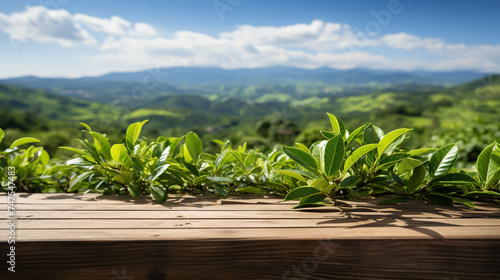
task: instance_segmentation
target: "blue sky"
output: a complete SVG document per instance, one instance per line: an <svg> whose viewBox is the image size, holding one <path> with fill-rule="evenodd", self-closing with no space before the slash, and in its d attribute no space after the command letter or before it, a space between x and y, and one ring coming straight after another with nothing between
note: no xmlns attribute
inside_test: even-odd
<svg viewBox="0 0 500 280"><path fill-rule="evenodd" d="M157 67L187 66L220 67L229 69L286 66L306 68L330 67L341 69L363 68L391 70L428 70L439 71L470 70L482 72L500 72L500 20L498 16L500 1L443 1L407 0L323 1L241 0L115 1L51 0L29 1L0 1L0 60L4 67L0 67L0 78L33 75L45 77L74 77L99 75L113 71L134 71Z"/></svg>

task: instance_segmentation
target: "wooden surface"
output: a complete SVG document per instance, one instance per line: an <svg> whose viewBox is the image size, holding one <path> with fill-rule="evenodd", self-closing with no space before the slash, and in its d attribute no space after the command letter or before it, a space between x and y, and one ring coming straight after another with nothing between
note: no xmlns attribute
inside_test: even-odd
<svg viewBox="0 0 500 280"><path fill-rule="evenodd" d="M4 259L0 279L254 279L495 279L500 279L500 209L494 205L478 204L476 209L427 205L420 201L413 201L400 205L381 206L374 204L375 200L343 201L341 208L330 207L307 210L291 210L296 202L283 202L281 198L250 196L233 197L225 199L185 196L172 196L165 205L154 204L150 198L133 200L125 196L112 196L65 194L18 194L15 206L17 220L16 243L16 273L8 273L4 255L8 253L7 239L9 234L7 227L0 228L0 252ZM1 218L7 223L7 197L0 194Z"/></svg>

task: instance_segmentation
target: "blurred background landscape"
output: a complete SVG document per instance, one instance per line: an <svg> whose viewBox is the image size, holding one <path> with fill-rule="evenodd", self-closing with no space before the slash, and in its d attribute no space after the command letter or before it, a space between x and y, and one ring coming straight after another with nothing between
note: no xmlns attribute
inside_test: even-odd
<svg viewBox="0 0 500 280"><path fill-rule="evenodd" d="M351 129L370 121L386 131L401 127L413 128L405 147L437 147L457 142L461 147L460 166L468 166L486 146L500 137L500 39L497 35L500 25L497 14L500 4L494 1L452 1L424 1L294 1L201 1L107 1L103 4L97 1L60 0L44 4L34 1L0 1L0 115L0 127L7 133L0 149L5 149L14 140L23 136L33 136L42 140L41 144L56 160L70 157L58 146L77 146L76 138L84 137L79 123L83 122L106 134L112 142L121 141L128 124L148 119L143 135L151 140L159 136L179 136L194 130L202 139L208 152L218 152L218 146L210 143L215 139L228 139L264 151L270 150L277 144L293 145L296 141L309 145L323 138L318 130L329 128L327 112L335 114Z"/></svg>

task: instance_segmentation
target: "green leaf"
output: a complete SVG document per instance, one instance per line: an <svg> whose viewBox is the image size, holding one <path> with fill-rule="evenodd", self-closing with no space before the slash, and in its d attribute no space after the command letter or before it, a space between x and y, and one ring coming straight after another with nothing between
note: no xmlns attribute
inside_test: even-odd
<svg viewBox="0 0 500 280"><path fill-rule="evenodd" d="M127 186L127 189L134 199L136 199L140 197L141 196L141 192L139 188L135 183L131 183L131 184Z"/></svg>
<svg viewBox="0 0 500 280"><path fill-rule="evenodd" d="M164 165L159 165L154 171L152 174L151 181L154 181L166 171L170 165L168 164L162 164Z"/></svg>
<svg viewBox="0 0 500 280"><path fill-rule="evenodd" d="M84 179L88 177L92 172L88 171L90 172L86 172L82 173L75 177L71 180L69 185L68 192L70 192L74 191L76 185Z"/></svg>
<svg viewBox="0 0 500 280"><path fill-rule="evenodd" d="M133 152L137 140L141 132L143 125L149 120L146 120L142 122L137 122L132 124L127 128L126 135L126 145L127 149L131 152Z"/></svg>
<svg viewBox="0 0 500 280"><path fill-rule="evenodd" d="M120 163L121 161L121 157L122 151L124 151L126 152L127 150L124 144L114 144L111 148L111 156L113 160L117 163Z"/></svg>
<svg viewBox="0 0 500 280"><path fill-rule="evenodd" d="M429 174L432 179L443 175L447 173L454 165L458 157L459 150L457 144L449 144L439 149L433 153L429 161Z"/></svg>
<svg viewBox="0 0 500 280"><path fill-rule="evenodd" d="M332 138L339 134L337 134L327 131L321 130L320 132L325 139L327 139L327 140Z"/></svg>
<svg viewBox="0 0 500 280"><path fill-rule="evenodd" d="M323 201L326 197L327 196L320 194L316 194L318 195L314 195L302 198L299 203L300 204L311 204Z"/></svg>
<svg viewBox="0 0 500 280"><path fill-rule="evenodd" d="M360 177L356 175L352 175L348 177L347 177L341 181L339 188L345 188L355 186L360 179Z"/></svg>
<svg viewBox="0 0 500 280"><path fill-rule="evenodd" d="M307 153L309 153L309 149L304 144L300 143L296 142L298 143L294 143L298 146L298 148Z"/></svg>
<svg viewBox="0 0 500 280"><path fill-rule="evenodd" d="M425 196L426 199L434 203L447 206L453 206L453 199L449 198L449 197L438 194L433 193Z"/></svg>
<svg viewBox="0 0 500 280"><path fill-rule="evenodd" d="M404 159L409 157L409 155L404 153L394 153L396 154L392 154L381 159L376 169L377 170L387 168L399 162Z"/></svg>
<svg viewBox="0 0 500 280"><path fill-rule="evenodd" d="M471 195L479 195L496 196L500 196L500 193L492 191L470 191L472 192L465 193L464 196Z"/></svg>
<svg viewBox="0 0 500 280"><path fill-rule="evenodd" d="M229 190L226 188L225 188L218 186L214 186L214 188L217 192L218 193L223 196L227 196L229 194Z"/></svg>
<svg viewBox="0 0 500 280"><path fill-rule="evenodd" d="M92 130L89 125L85 124L87 123L80 122L79 124L83 126L88 130L86 131L92 131Z"/></svg>
<svg viewBox="0 0 500 280"><path fill-rule="evenodd" d="M380 141L384 136L384 134L382 130L372 124L368 124L364 129L363 136L363 143L364 145L371 144L378 144Z"/></svg>
<svg viewBox="0 0 500 280"><path fill-rule="evenodd" d="M236 190L236 193L243 193L260 194L267 193L267 191L266 189L252 186L246 186L248 187L243 187Z"/></svg>
<svg viewBox="0 0 500 280"><path fill-rule="evenodd" d="M0 143L1 143L5 135L4 129L3 131L0 127Z"/></svg>
<svg viewBox="0 0 500 280"><path fill-rule="evenodd" d="M342 135L341 132L341 128L339 122L339 121L333 114L327 113L328 117L329 117L332 128L332 130L336 133L334 134L340 135L338 134Z"/></svg>
<svg viewBox="0 0 500 280"><path fill-rule="evenodd" d="M293 200L301 199L302 198L321 193L322 192L318 189L313 187L305 186L303 187L299 187L292 190L287 194L284 200L286 201Z"/></svg>
<svg viewBox="0 0 500 280"><path fill-rule="evenodd" d="M408 194L412 194L416 191L422 186L423 186L422 182L424 181L426 173L425 167L422 165L420 165L413 170L413 174L412 175L409 179L407 183L408 188L407 189Z"/></svg>
<svg viewBox="0 0 500 280"><path fill-rule="evenodd" d="M292 208L295 209L307 208L318 207L328 206L333 205L330 203L322 202L319 202L315 203L308 203L300 204Z"/></svg>
<svg viewBox="0 0 500 280"><path fill-rule="evenodd" d="M81 155L86 153L82 150L76 148L70 147L62 146L58 148L74 152L79 154Z"/></svg>
<svg viewBox="0 0 500 280"><path fill-rule="evenodd" d="M149 190L155 200L158 201L159 204L161 204L165 203L168 197L168 193L166 189L166 188L161 185L156 184L152 184L154 185L149 186Z"/></svg>
<svg viewBox="0 0 500 280"><path fill-rule="evenodd" d="M108 139L103 135L99 133L92 131L88 131L89 134L91 134L94 140L94 146L97 152L101 154L104 158L108 160L112 160L111 153L110 145Z"/></svg>
<svg viewBox="0 0 500 280"><path fill-rule="evenodd" d="M364 126L359 127L351 133L348 137L346 141L346 146L348 146L353 140L357 138L362 134L364 129L365 129L366 125L362 125Z"/></svg>
<svg viewBox="0 0 500 280"><path fill-rule="evenodd" d="M324 172L330 177L339 171L342 163L344 159L345 150L344 143L343 139L341 135L337 135L329 140L328 141L325 147L324 154Z"/></svg>
<svg viewBox="0 0 500 280"><path fill-rule="evenodd" d="M356 161L357 161L363 156L369 152L377 148L379 144L369 144L362 146L355 150L347 159L344 166L344 170L341 177L343 177Z"/></svg>
<svg viewBox="0 0 500 280"><path fill-rule="evenodd" d="M420 148L422 149L418 149L407 152L408 155L413 156L418 156L431 152L438 150L434 148Z"/></svg>
<svg viewBox="0 0 500 280"><path fill-rule="evenodd" d="M230 178L217 176L207 176L206 178L211 181L213 182L222 183L231 183L234 181Z"/></svg>
<svg viewBox="0 0 500 280"><path fill-rule="evenodd" d="M171 153L170 154L171 148L171 146L169 146L165 148L160 156L159 161L158 163L160 164L165 162L170 155Z"/></svg>
<svg viewBox="0 0 500 280"><path fill-rule="evenodd" d="M399 138L406 133L412 129L408 129L404 128L403 129L399 129L392 131L384 136L380 141L379 143L378 152L379 155L383 154L391 145L393 143Z"/></svg>
<svg viewBox="0 0 500 280"><path fill-rule="evenodd" d="M19 139L18 139L11 144L10 149L12 149L19 146L24 144L40 142L41 141L37 139L32 137L24 137Z"/></svg>
<svg viewBox="0 0 500 280"><path fill-rule="evenodd" d="M299 164L307 169L317 172L318 170L318 164L316 160L309 154L305 152L298 148L288 147L283 147L283 150L288 156Z"/></svg>
<svg viewBox="0 0 500 280"><path fill-rule="evenodd" d="M409 198L405 196L396 196L389 199L378 202L377 204L385 205L390 204L397 204L408 200Z"/></svg>
<svg viewBox="0 0 500 280"><path fill-rule="evenodd" d="M433 180L431 183L433 185L452 184L457 185L473 185L478 183L474 178L466 174L460 173L451 173L439 177Z"/></svg>
<svg viewBox="0 0 500 280"><path fill-rule="evenodd" d="M369 124L369 125L365 127L363 134L363 143L364 145L371 144L378 144L383 137L384 137L383 132L380 128L377 127L372 124ZM373 151L369 151L366 155L366 161L369 165L374 164L376 156L376 151L372 150Z"/></svg>
<svg viewBox="0 0 500 280"><path fill-rule="evenodd" d="M195 164L197 163L202 152L202 143L200 139L196 133L192 132L188 132L186 135L186 146L189 153Z"/></svg>
<svg viewBox="0 0 500 280"><path fill-rule="evenodd" d="M300 181L306 182L305 178L300 174L294 171L290 170L275 170L271 172L275 173L282 174L289 177L294 178Z"/></svg>
<svg viewBox="0 0 500 280"><path fill-rule="evenodd" d="M397 172L400 174L402 174L411 170L423 164L421 160L410 158L405 158L398 164L397 168Z"/></svg>
<svg viewBox="0 0 500 280"><path fill-rule="evenodd" d="M492 179L494 178L495 173L497 173L500 168L500 157L493 152L498 144L494 142L483 150L478 157L476 166L477 168L479 177L481 181L485 183L486 186L491 184Z"/></svg>

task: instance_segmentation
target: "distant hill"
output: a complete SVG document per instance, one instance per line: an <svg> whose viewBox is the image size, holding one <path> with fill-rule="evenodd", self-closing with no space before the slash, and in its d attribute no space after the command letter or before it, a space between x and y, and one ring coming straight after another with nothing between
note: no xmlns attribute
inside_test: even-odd
<svg viewBox="0 0 500 280"><path fill-rule="evenodd" d="M259 68L253 69L236 69L232 70L216 68L180 67L174 67L172 68L162 68L155 71L151 70L136 72L110 73L93 79L97 80L118 81L131 81L140 82L144 77L153 73L160 73L165 76L168 83L175 86L192 86L225 84L236 85L256 85L274 83L319 82L342 86L375 83L384 84L388 83L392 84L411 83L440 84L456 84L465 82L482 76L475 72L466 71L446 72L412 71L391 71L360 69L340 70L327 67L309 70L300 68L282 67Z"/></svg>
<svg viewBox="0 0 500 280"><path fill-rule="evenodd" d="M110 105L63 96L41 90L36 90L0 84L0 110L12 112L28 112L34 116L56 120L73 121L83 121L114 116Z"/></svg>
<svg viewBox="0 0 500 280"><path fill-rule="evenodd" d="M399 71L386 71L361 69L341 70L330 68L308 69L281 67L230 70L217 68L176 67L157 69L135 72L111 73L97 77L87 77L75 79L51 78L40 78L31 76L0 80L0 83L28 88L41 89L67 96L104 102L111 102L124 97L135 95L147 95L148 101L157 96L179 94L212 94L230 97L239 97L231 94L227 95L220 90L219 86L230 87L237 87L243 91L245 87L254 86L283 85L290 84L295 85L300 83L311 84L320 84L346 88L353 87L355 92L359 86L382 87L401 85L438 85L445 86L463 83L481 77L480 73L463 71L457 72Z"/></svg>

